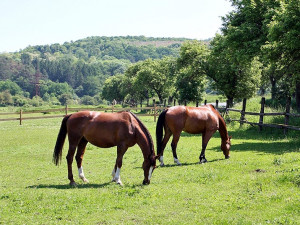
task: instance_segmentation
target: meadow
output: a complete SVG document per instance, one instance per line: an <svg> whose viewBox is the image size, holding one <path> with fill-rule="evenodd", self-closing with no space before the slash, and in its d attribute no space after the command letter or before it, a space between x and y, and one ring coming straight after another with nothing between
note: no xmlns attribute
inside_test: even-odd
<svg viewBox="0 0 300 225"><path fill-rule="evenodd" d="M232 138L231 159L225 160L220 148L221 141L217 132L208 144L206 153L207 163L198 165L198 159L201 147L201 135L189 135L183 132L178 145L177 154L183 166L176 166L173 161L170 142L165 151L164 158L166 166L155 168L150 185L142 186L143 172L141 167L143 160L142 153L138 146L131 147L124 156L121 177L124 187L111 182L111 173L116 157L116 148L101 149L88 144L83 163L85 174L90 183L84 185L78 178L76 163L73 163L74 177L78 184L76 188L70 187L67 177L67 167L65 157L67 153L68 143L64 146L62 164L58 167L52 163L53 150L61 122L60 118L55 119L27 120L20 126L17 121L0 122L0 224L300 224L300 145L299 132L289 132L288 136L283 136L282 132L271 129L259 133L256 128L243 127L239 128L238 124L231 124L227 127ZM141 117L155 141L155 124L152 118Z"/></svg>

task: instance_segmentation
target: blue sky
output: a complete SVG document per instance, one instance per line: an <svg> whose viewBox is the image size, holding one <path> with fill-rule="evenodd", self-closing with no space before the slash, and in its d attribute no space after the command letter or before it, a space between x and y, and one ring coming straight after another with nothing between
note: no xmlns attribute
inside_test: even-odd
<svg viewBox="0 0 300 225"><path fill-rule="evenodd" d="M38 45L69 42L91 36L125 36L130 35L134 36L143 35L147 37L181 37L199 39L206 39L212 37L218 32L222 24L221 17L225 15L232 10L231 3L227 0L114 0L8 0L0 0L0 52L8 52L17 51L31 45Z"/></svg>

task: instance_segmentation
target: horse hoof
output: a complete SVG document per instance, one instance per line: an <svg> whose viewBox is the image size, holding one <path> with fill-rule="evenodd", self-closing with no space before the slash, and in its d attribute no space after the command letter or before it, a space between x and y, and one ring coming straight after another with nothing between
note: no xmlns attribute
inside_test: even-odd
<svg viewBox="0 0 300 225"><path fill-rule="evenodd" d="M71 181L70 184L71 187L77 187L77 185L75 181Z"/></svg>
<svg viewBox="0 0 300 225"><path fill-rule="evenodd" d="M117 184L121 186L123 186L122 182L121 181L117 181Z"/></svg>
<svg viewBox="0 0 300 225"><path fill-rule="evenodd" d="M201 159L199 163L202 164L207 162L208 161L204 158L202 159Z"/></svg>
<svg viewBox="0 0 300 225"><path fill-rule="evenodd" d="M163 167L166 165L163 163L161 163L160 166Z"/></svg>
<svg viewBox="0 0 300 225"><path fill-rule="evenodd" d="M88 181L85 177L84 179L82 179L84 183L89 183L89 179Z"/></svg>

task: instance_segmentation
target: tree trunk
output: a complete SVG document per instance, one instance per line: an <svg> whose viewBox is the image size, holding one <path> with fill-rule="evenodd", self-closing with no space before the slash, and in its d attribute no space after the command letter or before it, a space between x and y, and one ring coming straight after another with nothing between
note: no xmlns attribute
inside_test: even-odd
<svg viewBox="0 0 300 225"><path fill-rule="evenodd" d="M300 80L297 80L296 85L296 93L295 91L296 97L296 104L297 112L300 112Z"/></svg>
<svg viewBox="0 0 300 225"><path fill-rule="evenodd" d="M227 95L228 103L228 108L231 108L233 105L233 97L228 97Z"/></svg>

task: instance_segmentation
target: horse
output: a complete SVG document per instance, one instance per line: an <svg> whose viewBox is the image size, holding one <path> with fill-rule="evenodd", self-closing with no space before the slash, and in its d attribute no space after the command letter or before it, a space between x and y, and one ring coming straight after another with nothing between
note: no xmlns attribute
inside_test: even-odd
<svg viewBox="0 0 300 225"><path fill-rule="evenodd" d="M57 166L61 160L63 147L66 136L68 133L69 147L68 153L66 157L68 166L68 177L71 186L77 186L73 178L72 168L72 164L75 152L77 147L77 152L75 157L78 169L79 177L84 182L88 182L83 171L82 162L86 146L88 142L100 148L107 148L117 146L117 156L115 165L112 172L113 181L121 185L120 173L122 165L123 156L128 148L138 144L142 152L144 159L142 167L144 171L144 177L143 184L150 184L150 180L153 172L156 166L156 159L152 138L149 132L142 122L133 113L124 111L122 112L109 113L90 111L83 111L68 115L63 118L57 139L53 154L53 161Z"/></svg>
<svg viewBox="0 0 300 225"><path fill-rule="evenodd" d="M229 154L231 145L231 136L228 136L226 125L224 120L217 110L215 109L213 105L210 104L200 107L175 106L165 110L160 114L157 123L156 130L157 152L157 156L159 159L161 166L164 166L163 155L164 149L170 138L173 134L173 139L171 145L173 155L174 159L174 163L181 165L178 159L176 151L177 145L182 131L192 134L202 134L202 149L201 153L199 157L200 163L204 163L208 161L205 157L205 152L208 142L214 133L218 130L220 134L222 142L221 143L221 148L227 160L230 156ZM163 128L165 133L163 138Z"/></svg>

